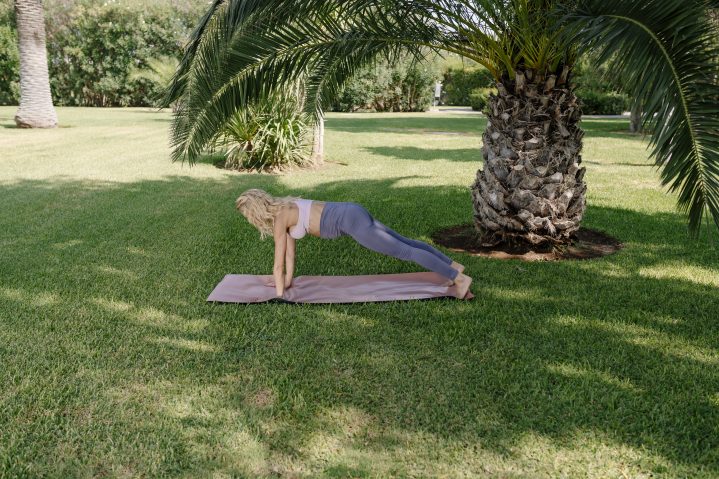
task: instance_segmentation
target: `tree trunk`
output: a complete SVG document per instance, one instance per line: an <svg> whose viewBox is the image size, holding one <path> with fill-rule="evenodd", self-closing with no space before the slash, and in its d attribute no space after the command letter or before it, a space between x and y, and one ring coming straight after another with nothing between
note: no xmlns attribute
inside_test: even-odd
<svg viewBox="0 0 719 479"><path fill-rule="evenodd" d="M53 105L50 91L43 10L42 0L15 0L15 7L20 59L20 104L15 119L17 126L23 128L49 128L57 126L57 116Z"/></svg>
<svg viewBox="0 0 719 479"><path fill-rule="evenodd" d="M483 150L484 164L472 186L475 223L483 245L491 246L501 243L524 241L537 245L556 245L571 242L571 236L579 227L585 208L586 185L583 180L586 168L580 166L583 131L578 127L581 111L575 95L567 85L568 70L565 66L558 86L555 74L543 79L529 70L525 72L517 70L516 79L497 83L498 95L490 95L488 103L488 124L483 136Z"/></svg>
<svg viewBox="0 0 719 479"><path fill-rule="evenodd" d="M314 132L312 155L311 158L314 163L320 164L324 162L324 117L321 117L318 123L315 125Z"/></svg>
<svg viewBox="0 0 719 479"><path fill-rule="evenodd" d="M632 106L630 116L630 122L629 131L632 133L642 133L643 129L642 128L641 118L642 114L641 106L637 104Z"/></svg>

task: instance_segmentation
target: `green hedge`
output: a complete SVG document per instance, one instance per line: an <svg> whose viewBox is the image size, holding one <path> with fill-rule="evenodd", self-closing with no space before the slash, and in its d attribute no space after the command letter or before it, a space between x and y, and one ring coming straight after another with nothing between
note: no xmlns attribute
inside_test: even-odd
<svg viewBox="0 0 719 479"><path fill-rule="evenodd" d="M578 91L577 95L582 106L582 114L620 115L625 111L629 110L630 106L630 100L628 96L621 93L611 92L607 93L594 91Z"/></svg>
<svg viewBox="0 0 719 479"><path fill-rule="evenodd" d="M333 111L351 112L360 110L382 112L400 112L425 111L430 107L432 102L435 82L439 76L434 64L421 64L414 62L407 58L391 64L385 61L363 69L347 84L331 107Z"/></svg>
<svg viewBox="0 0 719 479"><path fill-rule="evenodd" d="M578 61L573 71L572 82L575 86L575 93L581 102L583 114L620 114L630 108L630 97L621 91L626 90L621 78L614 75L610 64L600 64L590 55L584 55Z"/></svg>
<svg viewBox="0 0 719 479"><path fill-rule="evenodd" d="M442 103L446 105L462 106L466 106L471 104L470 96L473 91L479 88L485 88L494 86L494 80L488 70L484 67L461 68L450 68L445 71L443 77L443 84Z"/></svg>
<svg viewBox="0 0 719 479"><path fill-rule="evenodd" d="M15 29L7 25L0 25L0 105L17 104L19 97L19 53L17 47L17 37Z"/></svg>
<svg viewBox="0 0 719 479"><path fill-rule="evenodd" d="M0 3L0 105L16 104L19 97L19 53L17 47L17 36L14 24L14 19L12 2Z"/></svg>
<svg viewBox="0 0 719 479"><path fill-rule="evenodd" d="M49 69L53 99L56 105L91 106L150 106L162 86L145 78L132 79L130 74L138 68L145 68L150 59L165 56L180 57L184 43L205 7L190 0L174 0L170 3L162 2L122 2L104 3L86 0L77 2L46 2L45 7ZM15 105L20 97L16 86L19 76L15 28L8 15L0 18L0 102Z"/></svg>
<svg viewBox="0 0 719 479"><path fill-rule="evenodd" d="M470 105L473 110L485 112L486 107L487 107L490 94L497 94L496 88L479 88L472 90L469 97L470 99Z"/></svg>

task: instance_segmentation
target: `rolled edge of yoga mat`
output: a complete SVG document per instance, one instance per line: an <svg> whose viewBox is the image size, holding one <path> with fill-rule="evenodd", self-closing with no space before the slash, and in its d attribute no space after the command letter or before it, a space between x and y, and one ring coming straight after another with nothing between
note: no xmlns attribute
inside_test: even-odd
<svg viewBox="0 0 719 479"><path fill-rule="evenodd" d="M224 277L207 298L207 302L240 303L256 303L269 301L275 299L296 303L339 303L374 302L451 297L470 300L474 297L470 291L464 298L459 298L456 286L447 286L448 280L438 274L431 272L346 276L302 276L295 278L291 287L286 290L282 298L277 298L274 287L265 286L273 277L269 275L245 275L229 274Z"/></svg>

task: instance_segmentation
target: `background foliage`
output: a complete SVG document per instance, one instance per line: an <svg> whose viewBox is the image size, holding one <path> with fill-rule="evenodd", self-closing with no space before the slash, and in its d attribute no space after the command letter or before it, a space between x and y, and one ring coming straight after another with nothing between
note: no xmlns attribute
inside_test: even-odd
<svg viewBox="0 0 719 479"><path fill-rule="evenodd" d="M113 1L83 0L78 1L57 0L44 2L50 77L53 100L57 105L90 106L143 106L152 104L162 85L145 78L130 77L133 71L146 67L153 59L164 56L179 57L189 32L206 6L203 2L180 0L150 2L137 0ZM19 98L18 81L17 41L12 14L12 1L0 8L0 104L16 104Z"/></svg>
<svg viewBox="0 0 719 479"><path fill-rule="evenodd" d="M153 104L164 82L162 76L142 75L137 72L153 70L152 65L173 58L179 59L188 34L206 7L205 3L189 0L163 0L151 2L144 0L101 1L97 0L45 0L47 40L52 92L55 104L73 106L147 106ZM383 61L362 70L345 88L329 109L336 111L377 111L382 112L425 111L431 105L435 80L442 80L443 90L441 102L446 105L469 105L481 110L486 88L494 86L488 70L472 61L449 55L424 64L413 64L408 57L395 62ZM583 57L575 69L575 81L585 114L616 114L629 109L629 99L618 80L608 75L608 67L595 67L588 57ZM0 4L0 105L17 104L19 97L19 63L12 2Z"/></svg>
<svg viewBox="0 0 719 479"><path fill-rule="evenodd" d="M485 68L481 66L475 66L465 67L460 65L459 67L450 67L445 70L443 74L443 86L442 103L448 105L459 105L464 106L472 104L470 97L473 91L482 88L486 88L494 86L494 81L489 71Z"/></svg>
<svg viewBox="0 0 719 479"><path fill-rule="evenodd" d="M576 88L575 92L582 104L582 114L620 114L630 109L630 97L625 93L626 88L618 74L612 74L613 70L610 63L602 64L594 59L592 54L585 54L579 58L574 70L573 82Z"/></svg>
<svg viewBox="0 0 719 479"><path fill-rule="evenodd" d="M19 66L19 54L17 48L17 36L15 28L13 15L12 2L0 3L0 105L15 104L19 95L19 80L18 76Z"/></svg>
<svg viewBox="0 0 719 479"><path fill-rule="evenodd" d="M383 61L363 69L347 84L332 106L333 111L351 112L360 110L382 112L407 112L426 111L432 104L435 81L440 78L440 71L438 62L431 62L420 64L414 62L409 58L403 58L396 62Z"/></svg>

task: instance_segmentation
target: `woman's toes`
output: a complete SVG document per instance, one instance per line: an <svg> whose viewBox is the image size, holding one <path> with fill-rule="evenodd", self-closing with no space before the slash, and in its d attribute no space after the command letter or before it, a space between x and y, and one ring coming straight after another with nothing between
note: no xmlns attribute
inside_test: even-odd
<svg viewBox="0 0 719 479"><path fill-rule="evenodd" d="M454 260L450 266L454 269L458 271L459 273L463 273L463 272L465 268L463 265L455 261Z"/></svg>
<svg viewBox="0 0 719 479"><path fill-rule="evenodd" d="M472 278L464 274L460 274L455 280L455 283L457 287L458 293L458 297L464 298L469 290L472 282Z"/></svg>

